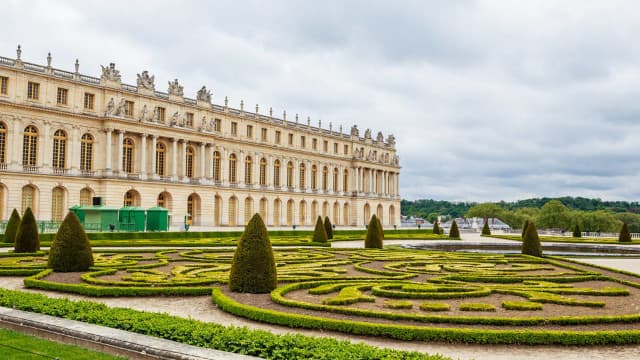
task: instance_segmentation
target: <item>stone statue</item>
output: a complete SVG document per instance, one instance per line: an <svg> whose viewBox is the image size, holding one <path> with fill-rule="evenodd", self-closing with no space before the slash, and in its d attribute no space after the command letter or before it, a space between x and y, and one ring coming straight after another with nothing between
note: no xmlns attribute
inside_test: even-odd
<svg viewBox="0 0 640 360"><path fill-rule="evenodd" d="M387 138L387 143L392 146L396 144L395 137L393 134L389 134Z"/></svg>
<svg viewBox="0 0 640 360"><path fill-rule="evenodd" d="M172 126L174 126L178 125L179 113L177 110L172 116L170 124Z"/></svg>
<svg viewBox="0 0 640 360"><path fill-rule="evenodd" d="M123 98L122 97L118 105L114 114L116 116L123 116L125 115L126 103L125 99Z"/></svg>
<svg viewBox="0 0 640 360"><path fill-rule="evenodd" d="M143 109L141 111L141 115L139 119L139 122L145 121L147 118L148 111L146 103L143 107Z"/></svg>
<svg viewBox="0 0 640 360"><path fill-rule="evenodd" d="M158 106L154 107L153 115L152 116L149 120L150 122L154 122L158 121L159 113Z"/></svg>
<svg viewBox="0 0 640 360"><path fill-rule="evenodd" d="M373 138L371 136L371 131L370 129L366 129L364 135L365 139L369 139Z"/></svg>
<svg viewBox="0 0 640 360"><path fill-rule="evenodd" d="M209 123L207 128L209 132L210 131L213 131L215 125L214 120L215 119L211 119Z"/></svg>
<svg viewBox="0 0 640 360"><path fill-rule="evenodd" d="M379 131L377 134L377 136L376 141L379 142L383 142L384 140L384 138L382 132Z"/></svg>
<svg viewBox="0 0 640 360"><path fill-rule="evenodd" d="M169 84L168 91L169 95L173 95L182 97L184 95L183 86L180 85L178 80L177 78L173 80L175 81L169 81L168 84Z"/></svg>
<svg viewBox="0 0 640 360"><path fill-rule="evenodd" d="M211 91L207 90L206 86L202 86L202 87L197 93L197 100L200 101L204 101L208 103L211 103L212 94Z"/></svg>
<svg viewBox="0 0 640 360"><path fill-rule="evenodd" d="M102 71L101 81L102 80L117 81L121 81L121 76L119 70L115 70L115 63L110 63L108 67L104 66L101 65Z"/></svg>
<svg viewBox="0 0 640 360"><path fill-rule="evenodd" d="M115 108L115 104L113 96L108 103L106 107L105 116L113 115L112 114Z"/></svg>
<svg viewBox="0 0 640 360"><path fill-rule="evenodd" d="M354 136L359 137L359 131L357 125L353 125L350 132L351 136Z"/></svg>
<svg viewBox="0 0 640 360"><path fill-rule="evenodd" d="M154 78L156 78L154 76L150 76L147 70L144 70L141 74L137 74L137 87L153 91L155 90Z"/></svg>

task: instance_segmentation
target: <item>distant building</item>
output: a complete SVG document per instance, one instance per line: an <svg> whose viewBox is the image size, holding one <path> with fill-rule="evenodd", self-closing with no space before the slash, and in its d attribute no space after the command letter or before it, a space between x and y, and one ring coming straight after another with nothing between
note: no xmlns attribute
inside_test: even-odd
<svg viewBox="0 0 640 360"><path fill-rule="evenodd" d="M410 216L401 216L401 227L417 227L419 226L423 228L430 228L434 225L433 224L426 220L418 217Z"/></svg>
<svg viewBox="0 0 640 360"><path fill-rule="evenodd" d="M484 218L474 217L472 218L456 218L455 220L457 224L459 229L480 231L484 224ZM489 228L492 230L510 230L511 228L509 225L497 218L488 218ZM450 228L453 220L450 220L441 224L441 227L446 228Z"/></svg>

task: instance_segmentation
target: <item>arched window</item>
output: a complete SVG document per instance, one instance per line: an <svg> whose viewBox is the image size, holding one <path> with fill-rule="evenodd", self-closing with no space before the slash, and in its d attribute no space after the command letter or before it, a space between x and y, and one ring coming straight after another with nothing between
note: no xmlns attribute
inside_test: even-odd
<svg viewBox="0 0 640 360"><path fill-rule="evenodd" d="M293 225L294 211L294 202L293 200L289 200L287 203L287 226L291 226Z"/></svg>
<svg viewBox="0 0 640 360"><path fill-rule="evenodd" d="M245 178L244 180L245 184L252 184L252 163L253 165L252 158L248 155L245 159Z"/></svg>
<svg viewBox="0 0 640 360"><path fill-rule="evenodd" d="M342 212L343 218L343 225L350 225L349 203L345 203L343 206L343 214Z"/></svg>
<svg viewBox="0 0 640 360"><path fill-rule="evenodd" d="M265 158L261 158L260 163L259 180L259 184L264 186L265 184L266 186L266 177L267 161Z"/></svg>
<svg viewBox="0 0 640 360"><path fill-rule="evenodd" d="M217 182L221 181L220 170L221 163L221 159L220 152L218 151L214 151L213 156L213 180Z"/></svg>
<svg viewBox="0 0 640 360"><path fill-rule="evenodd" d="M187 201L186 218L187 216L187 224L191 225L193 224L194 210L194 204L195 202L194 195L192 194L188 196Z"/></svg>
<svg viewBox="0 0 640 360"><path fill-rule="evenodd" d="M334 168L333 171L333 188L332 188L334 192L338 192L339 190L338 183L339 177L339 173L338 168Z"/></svg>
<svg viewBox="0 0 640 360"><path fill-rule="evenodd" d="M390 205L389 210L389 219L388 221L390 225L395 225L395 209L394 205Z"/></svg>
<svg viewBox="0 0 640 360"><path fill-rule="evenodd" d="M194 173L194 152L195 154L193 147L189 146L186 150L185 161L185 172L186 170L185 176L189 178L192 178Z"/></svg>
<svg viewBox="0 0 640 360"><path fill-rule="evenodd" d="M51 220L54 222L61 222L63 218L64 206L64 191L61 187L56 187L52 190L51 213Z"/></svg>
<svg viewBox="0 0 640 360"><path fill-rule="evenodd" d="M237 183L237 159L235 154L231 154L229 158L229 179L230 183L235 184Z"/></svg>
<svg viewBox="0 0 640 360"><path fill-rule="evenodd" d="M323 204L322 209L322 218L328 217L329 213L329 203L325 201Z"/></svg>
<svg viewBox="0 0 640 360"><path fill-rule="evenodd" d="M287 187L289 188L293 188L293 170L294 172L293 165L293 164L290 160L287 164Z"/></svg>
<svg viewBox="0 0 640 360"><path fill-rule="evenodd" d="M348 192L349 176L348 170L346 169L344 169L343 174L343 192ZM346 222L345 225L347 225Z"/></svg>
<svg viewBox="0 0 640 360"><path fill-rule="evenodd" d="M311 223L314 224L317 218L318 214L318 205L317 201L314 200L311 204Z"/></svg>
<svg viewBox="0 0 640 360"><path fill-rule="evenodd" d="M377 207L376 212L376 214L381 224L385 224L384 219L384 214L383 207L380 203Z"/></svg>
<svg viewBox="0 0 640 360"><path fill-rule="evenodd" d="M218 227L221 223L222 205L222 198L218 195L216 195L214 201L214 225Z"/></svg>
<svg viewBox="0 0 640 360"><path fill-rule="evenodd" d="M259 206L259 213L262 218L266 224L268 222L267 215L267 211L268 203L266 198L262 198L260 201Z"/></svg>
<svg viewBox="0 0 640 360"><path fill-rule="evenodd" d="M32 186L25 186L22 188L21 207L21 211L23 215L27 208L31 208L32 210L36 210L34 209L35 201L35 188Z"/></svg>
<svg viewBox="0 0 640 360"><path fill-rule="evenodd" d="M275 187L280 187L280 175L281 165L279 160L275 160L274 165L274 167L273 172L274 170L273 178L273 182Z"/></svg>
<svg viewBox="0 0 640 360"><path fill-rule="evenodd" d="M244 224L246 225L250 220L253 215L254 212L253 207L253 200L250 196L245 199L244 212Z"/></svg>
<svg viewBox="0 0 640 360"><path fill-rule="evenodd" d="M299 172L299 188L304 190L306 187L306 180L305 182L306 174L306 167L304 163L300 163Z"/></svg>
<svg viewBox="0 0 640 360"><path fill-rule="evenodd" d="M318 185L317 180L317 167L316 165L312 165L311 172L311 186L313 190L317 190ZM315 222L315 219L314 220Z"/></svg>
<svg viewBox="0 0 640 360"><path fill-rule="evenodd" d="M335 202L333 206L333 212L332 216L333 224L336 225L340 225L340 218L339 214L340 210L340 207L338 202Z"/></svg>
<svg viewBox="0 0 640 360"><path fill-rule="evenodd" d="M305 202L304 200L300 202L299 211L299 224L301 225L305 225L306 223L306 215L307 209L306 200Z"/></svg>
<svg viewBox="0 0 640 360"><path fill-rule="evenodd" d="M363 219L366 224L368 224L371 218L371 213L370 206L367 202L364 207L364 213L363 211L364 216L364 219Z"/></svg>
<svg viewBox="0 0 640 360"><path fill-rule="evenodd" d="M92 170L92 166L93 146L94 140L92 134L86 133L82 135L81 141L80 162L80 170L86 172Z"/></svg>
<svg viewBox="0 0 640 360"><path fill-rule="evenodd" d="M59 129L55 131L53 138L53 152L52 167L55 169L65 169L66 151L66 145L67 137L65 131Z"/></svg>
<svg viewBox="0 0 640 360"><path fill-rule="evenodd" d="M237 223L237 209L238 205L237 203L237 199L234 195L229 200L229 205L228 214L229 220L228 222L230 226L235 226Z"/></svg>
<svg viewBox="0 0 640 360"><path fill-rule="evenodd" d="M80 191L80 205L83 206L90 206L92 205L92 201L93 193L90 188L85 188Z"/></svg>
<svg viewBox="0 0 640 360"><path fill-rule="evenodd" d="M134 206L134 201L135 196L133 192L131 191L127 191L124 196L123 206Z"/></svg>
<svg viewBox="0 0 640 360"><path fill-rule="evenodd" d="M275 199L273 207L273 225L276 226L280 226L281 203L282 202L278 199Z"/></svg>
<svg viewBox="0 0 640 360"><path fill-rule="evenodd" d="M328 169L325 165L323 168L322 177L322 189L323 191L327 191L328 189Z"/></svg>
<svg viewBox="0 0 640 360"><path fill-rule="evenodd" d="M24 129L23 140L23 154L22 161L24 166L37 166L37 161L38 131L35 126L28 126Z"/></svg>
<svg viewBox="0 0 640 360"><path fill-rule="evenodd" d="M155 173L160 176L166 176L166 144L159 142L157 142L155 152L156 159L155 166Z"/></svg>
<svg viewBox="0 0 640 360"><path fill-rule="evenodd" d="M6 146L7 128L4 122L0 122L0 163L5 165L6 161Z"/></svg>
<svg viewBox="0 0 640 360"><path fill-rule="evenodd" d="M157 201L157 206L160 207L166 208L166 202L165 195L164 193L160 193L158 196Z"/></svg>
<svg viewBox="0 0 640 360"><path fill-rule="evenodd" d="M125 173L133 173L133 155L134 145L133 140L129 138L125 138L123 142L123 151L122 164L122 168Z"/></svg>

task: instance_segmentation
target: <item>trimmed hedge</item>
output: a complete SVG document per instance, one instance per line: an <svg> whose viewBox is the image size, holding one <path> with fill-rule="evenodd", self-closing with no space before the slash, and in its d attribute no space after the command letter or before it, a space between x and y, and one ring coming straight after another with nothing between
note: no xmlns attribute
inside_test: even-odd
<svg viewBox="0 0 640 360"><path fill-rule="evenodd" d="M14 251L18 253L32 253L40 250L39 238L38 233L38 229L34 215L30 207L28 207L21 221L16 234Z"/></svg>
<svg viewBox="0 0 640 360"><path fill-rule="evenodd" d="M367 228L367 230L364 247L367 248L374 248L383 249L383 231L380 223L375 213L371 218Z"/></svg>
<svg viewBox="0 0 640 360"><path fill-rule="evenodd" d="M491 304L483 303L461 303L459 306L459 310L462 311L475 311L492 312L496 311L496 307Z"/></svg>
<svg viewBox="0 0 640 360"><path fill-rule="evenodd" d="M488 220L485 220L481 233L481 235L488 236L490 236L491 235L491 231L488 224Z"/></svg>
<svg viewBox="0 0 640 360"><path fill-rule="evenodd" d="M438 223L438 220L436 219L433 224L433 226L432 230L433 234L441 234L442 231L441 230Z"/></svg>
<svg viewBox="0 0 640 360"><path fill-rule="evenodd" d="M326 216L324 220L324 225L323 223L327 236L327 237L329 240L333 239L333 227L330 220L328 216Z"/></svg>
<svg viewBox="0 0 640 360"><path fill-rule="evenodd" d="M522 254L524 254L538 257L542 257L542 248L534 222L529 222L526 227L525 235L523 239L522 246Z"/></svg>
<svg viewBox="0 0 640 360"><path fill-rule="evenodd" d="M48 264L55 272L68 272L87 271L90 267L94 265L93 253L85 232L76 214L70 211L66 216L59 228L55 238L51 245L48 260Z"/></svg>
<svg viewBox="0 0 640 360"><path fill-rule="evenodd" d="M623 223L623 224L621 228L618 240L619 242L623 242L628 243L632 242L631 235L627 223Z"/></svg>
<svg viewBox="0 0 640 360"><path fill-rule="evenodd" d="M452 223L449 233L449 238L454 239L460 239L460 235L459 231L458 226L455 220L453 220Z"/></svg>
<svg viewBox="0 0 640 360"><path fill-rule="evenodd" d="M316 220L312 241L318 243L324 243L328 242L328 236L323 223L321 216L318 216Z"/></svg>
<svg viewBox="0 0 640 360"><path fill-rule="evenodd" d="M572 237L576 238L580 238L582 237L582 233L580 228L578 224L576 224L573 231L572 236Z"/></svg>
<svg viewBox="0 0 640 360"><path fill-rule="evenodd" d="M3 239L4 243L14 243L16 235L21 219L18 211L14 208L12 212L9 220L6 227Z"/></svg>

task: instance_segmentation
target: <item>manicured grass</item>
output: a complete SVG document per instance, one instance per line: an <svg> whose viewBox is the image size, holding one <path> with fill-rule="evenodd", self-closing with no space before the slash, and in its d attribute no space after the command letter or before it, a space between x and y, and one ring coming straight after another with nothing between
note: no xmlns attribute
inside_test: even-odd
<svg viewBox="0 0 640 360"><path fill-rule="evenodd" d="M70 345L62 344L32 336L26 335L10 330L4 329L0 329L0 357L3 359L20 360L45 359L51 359L98 360L105 360L126 359L122 357L117 357Z"/></svg>
<svg viewBox="0 0 640 360"><path fill-rule="evenodd" d="M578 238L570 237L554 236L550 236L540 235L539 237L541 242L549 242L572 243L578 243L601 244L631 245L636 245L640 244L640 239L633 239L632 242L619 242L617 238L584 238L586 237ZM522 241L521 235L491 235L485 237L490 237L518 241Z"/></svg>

